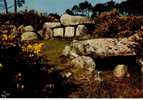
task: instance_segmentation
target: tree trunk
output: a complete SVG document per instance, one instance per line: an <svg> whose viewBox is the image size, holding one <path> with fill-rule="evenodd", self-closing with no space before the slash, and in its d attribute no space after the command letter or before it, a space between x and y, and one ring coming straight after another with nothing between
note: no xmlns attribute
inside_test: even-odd
<svg viewBox="0 0 143 100"><path fill-rule="evenodd" d="M8 11L7 2L8 1L4 0L4 3L6 14L8 14Z"/></svg>
<svg viewBox="0 0 143 100"><path fill-rule="evenodd" d="M14 0L14 10L16 14L17 12L17 2L18 1Z"/></svg>

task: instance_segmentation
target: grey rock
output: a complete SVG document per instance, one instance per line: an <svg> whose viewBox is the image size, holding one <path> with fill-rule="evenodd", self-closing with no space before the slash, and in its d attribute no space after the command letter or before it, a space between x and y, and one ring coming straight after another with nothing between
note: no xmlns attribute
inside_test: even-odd
<svg viewBox="0 0 143 100"><path fill-rule="evenodd" d="M100 39L93 39L81 41L75 42L77 43L72 43L71 46L73 48L76 50L77 54L84 55L93 55L91 56L95 58L102 57L117 56L131 56L136 55L135 50L131 48L127 47L129 46L127 45L131 43L123 43L125 42L124 39L110 38L104 38Z"/></svg>
<svg viewBox="0 0 143 100"><path fill-rule="evenodd" d="M22 33L21 37L21 41L25 41L38 39L37 34L33 32L26 32Z"/></svg>
<svg viewBox="0 0 143 100"><path fill-rule="evenodd" d="M75 28L73 27L65 27L65 37L74 37Z"/></svg>
<svg viewBox="0 0 143 100"><path fill-rule="evenodd" d="M54 27L53 32L54 37L63 37L64 32L64 28L55 28Z"/></svg>
<svg viewBox="0 0 143 100"><path fill-rule="evenodd" d="M46 22L45 24L44 22L43 28L56 28L61 26L61 23L59 22Z"/></svg>
<svg viewBox="0 0 143 100"><path fill-rule="evenodd" d="M72 16L68 14L65 14L61 16L60 20L62 25L69 26L69 25L73 25L86 24L93 24L94 22L94 21L87 17L79 16Z"/></svg>
<svg viewBox="0 0 143 100"><path fill-rule="evenodd" d="M23 32L33 32L34 30L33 26L29 25L27 27L26 25L23 29Z"/></svg>
<svg viewBox="0 0 143 100"><path fill-rule="evenodd" d="M123 64L120 64L116 66L113 72L114 76L118 78L122 78L126 77L127 74L128 76L128 67L127 66Z"/></svg>
<svg viewBox="0 0 143 100"><path fill-rule="evenodd" d="M70 63L72 67L71 69L72 77L76 80L89 79L89 77L92 77L93 75L94 70L95 72L96 65L94 61L91 57L85 56L79 56L75 58L70 61Z"/></svg>

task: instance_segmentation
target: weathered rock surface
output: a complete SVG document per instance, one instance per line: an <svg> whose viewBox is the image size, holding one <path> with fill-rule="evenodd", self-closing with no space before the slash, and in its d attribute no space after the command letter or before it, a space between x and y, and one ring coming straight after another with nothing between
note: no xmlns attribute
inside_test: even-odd
<svg viewBox="0 0 143 100"><path fill-rule="evenodd" d="M63 37L64 31L64 29L62 28L55 28L54 30L53 28L54 37Z"/></svg>
<svg viewBox="0 0 143 100"><path fill-rule="evenodd" d="M75 49L76 53L80 55L90 55L95 58L99 57L103 58L101 57L117 56L129 56L136 55L135 51L134 50L134 49L127 47L132 44L126 42L128 41L125 39L121 39L113 38L115 39L109 38L105 38L107 39L93 39L81 41L77 41L72 43L71 46L72 49Z"/></svg>
<svg viewBox="0 0 143 100"><path fill-rule="evenodd" d="M65 37L74 37L75 28L73 27L65 27Z"/></svg>
<svg viewBox="0 0 143 100"><path fill-rule="evenodd" d="M26 25L23 29L23 32L33 32L34 30L33 26L29 25L27 27Z"/></svg>
<svg viewBox="0 0 143 100"><path fill-rule="evenodd" d="M91 57L85 56L80 56L76 57L72 59L71 58L69 63L71 67L69 67L69 69L65 74L65 75L68 79L69 76L72 76L73 79L77 81L80 80L84 79L88 79L93 76L93 72L95 71L96 65L94 61Z"/></svg>
<svg viewBox="0 0 143 100"><path fill-rule="evenodd" d="M94 21L87 17L77 16L72 16L68 14L63 14L65 15L61 16L60 20L62 25L68 26L69 25L73 25L86 24L93 24L94 22Z"/></svg>
<svg viewBox="0 0 143 100"><path fill-rule="evenodd" d="M128 72L128 67L127 66L123 64L120 64L116 66L113 72L114 76L118 78L123 78L127 76Z"/></svg>
<svg viewBox="0 0 143 100"><path fill-rule="evenodd" d="M56 28L61 26L61 23L59 22L46 22L43 26L43 28L48 28L46 27L51 28Z"/></svg>
<svg viewBox="0 0 143 100"><path fill-rule="evenodd" d="M33 32L26 32L22 33L21 37L21 41L33 40L38 39L37 34Z"/></svg>

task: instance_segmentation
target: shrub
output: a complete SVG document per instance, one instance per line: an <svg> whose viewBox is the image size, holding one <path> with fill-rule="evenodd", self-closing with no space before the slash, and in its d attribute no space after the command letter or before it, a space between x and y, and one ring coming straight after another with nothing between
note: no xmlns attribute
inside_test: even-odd
<svg viewBox="0 0 143 100"><path fill-rule="evenodd" d="M96 22L97 24L94 26L96 27L93 33L94 37L127 37L133 35L135 32L136 31L140 29L142 25L142 17L132 16L119 16L119 14L117 10L113 9L111 12L102 12L98 17L97 15Z"/></svg>

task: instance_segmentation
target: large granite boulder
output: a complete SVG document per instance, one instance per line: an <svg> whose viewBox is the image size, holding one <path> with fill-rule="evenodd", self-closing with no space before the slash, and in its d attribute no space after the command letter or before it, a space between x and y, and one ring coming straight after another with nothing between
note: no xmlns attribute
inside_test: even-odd
<svg viewBox="0 0 143 100"><path fill-rule="evenodd" d="M64 28L54 28L53 31L53 36L56 37L63 37L64 32Z"/></svg>
<svg viewBox="0 0 143 100"><path fill-rule="evenodd" d="M50 28L54 28L62 26L61 25L61 23L59 22L46 22L45 24L44 22L43 28L48 28L46 27Z"/></svg>
<svg viewBox="0 0 143 100"><path fill-rule="evenodd" d="M65 27L65 37L74 37L75 28L73 27Z"/></svg>
<svg viewBox="0 0 143 100"><path fill-rule="evenodd" d="M66 78L73 77L71 78L77 81L91 78L92 77L96 67L96 65L94 61L91 57L85 56L78 56L76 57L68 60L70 61L68 62L70 66L69 66L68 70L65 71L64 75Z"/></svg>
<svg viewBox="0 0 143 100"><path fill-rule="evenodd" d="M23 32L33 32L34 30L33 26L29 25L27 27L26 25L23 29Z"/></svg>
<svg viewBox="0 0 143 100"><path fill-rule="evenodd" d="M103 38L99 39L93 39L81 41L77 41L73 42L72 41L71 48L75 50L77 54L82 55L90 55L95 58L101 57L101 58L113 56L132 56L136 55L135 50L129 47L129 46L134 44L134 42L128 43L127 40L129 40L125 38L125 39L109 38Z"/></svg>
<svg viewBox="0 0 143 100"><path fill-rule="evenodd" d="M94 21L87 17L79 16L72 16L68 14L65 14L61 16L60 20L62 25L69 26L69 25L73 25L86 24L94 24Z"/></svg>
<svg viewBox="0 0 143 100"><path fill-rule="evenodd" d="M85 56L79 56L77 57L70 61L72 62L70 63L72 67L72 70L71 70L73 77L77 80L87 79L88 78L92 76L94 71L95 71L96 65L94 61L91 57Z"/></svg>
<svg viewBox="0 0 143 100"><path fill-rule="evenodd" d="M85 56L81 56L76 53L70 46L66 46L62 53L63 57L64 55L64 60L66 60L66 62L65 62L68 66L68 70L66 72L64 76L66 76L68 79L71 75L72 77L75 81L78 81L84 79L88 79L92 77L95 71L96 67L95 61L91 58L93 57Z"/></svg>
<svg viewBox="0 0 143 100"><path fill-rule="evenodd" d="M34 40L38 39L37 34L33 32L26 32L22 33L21 37L21 41L23 41Z"/></svg>

